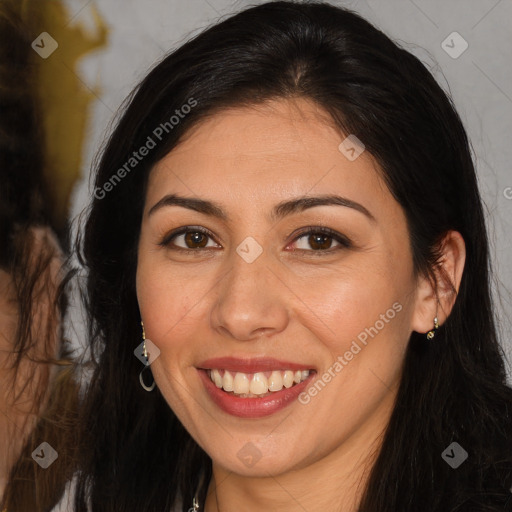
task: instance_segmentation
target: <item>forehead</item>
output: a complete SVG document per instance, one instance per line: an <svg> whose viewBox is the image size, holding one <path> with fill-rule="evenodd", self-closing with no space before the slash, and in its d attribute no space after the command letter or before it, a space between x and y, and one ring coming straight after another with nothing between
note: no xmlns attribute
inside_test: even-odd
<svg viewBox="0 0 512 512"><path fill-rule="evenodd" d="M206 198L225 199L226 203L234 201L250 204L269 205L292 196L340 193L356 201L364 201L383 206L392 199L381 177L377 164L371 155L365 151L352 161L338 148L346 137L335 127L331 117L313 102L303 99L289 100L277 100L252 107L232 108L219 112L195 125L178 145L155 166L150 175L147 202L158 200L159 196L171 192Z"/></svg>

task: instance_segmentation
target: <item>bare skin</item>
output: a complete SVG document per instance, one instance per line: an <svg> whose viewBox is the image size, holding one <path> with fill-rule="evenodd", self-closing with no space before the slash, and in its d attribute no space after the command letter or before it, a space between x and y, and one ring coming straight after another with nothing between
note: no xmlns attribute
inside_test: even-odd
<svg viewBox="0 0 512 512"><path fill-rule="evenodd" d="M277 100L268 105L224 111L196 126L178 146L156 165L150 174L138 252L137 295L147 337L162 351L151 366L158 388L189 432L213 460L213 474L205 507L206 512L258 511L262 510L344 512L355 511L394 404L405 350L412 330L424 333L432 329L436 311L442 325L456 300L448 284L439 279L437 297L432 282L413 273L411 251L404 213L385 185L373 158L366 151L351 162L337 149L344 137L334 128L323 111L307 100ZM210 399L196 369L205 358L228 356L247 357L267 356L304 364L304 368L316 368L318 381L349 348L358 335L384 317L393 304L401 307L360 350L307 404L296 401L270 416L256 419L239 418L223 411ZM301 196L321 196L336 194L363 205L372 218L355 208L336 205L315 206L274 220L269 215L276 204ZM445 238L442 266L458 291L465 258L464 241L458 232L449 232ZM175 205L149 210L169 193L217 202L228 216L227 221ZM321 248L303 234L308 226L331 228L350 241L349 247L328 236ZM160 246L167 233L184 226L201 227L212 233L194 244L182 234ZM235 249L248 237L254 238L264 251L250 264ZM261 456L250 468L236 455L249 442Z"/></svg>

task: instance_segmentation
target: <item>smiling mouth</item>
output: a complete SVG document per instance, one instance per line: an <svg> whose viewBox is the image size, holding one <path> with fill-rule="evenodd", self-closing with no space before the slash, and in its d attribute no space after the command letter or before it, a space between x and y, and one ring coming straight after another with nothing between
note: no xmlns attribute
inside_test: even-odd
<svg viewBox="0 0 512 512"><path fill-rule="evenodd" d="M298 370L277 370L253 373L235 372L222 369L207 369L206 373L215 386L230 395L240 398L262 398L273 394L280 391L284 388L290 388L309 378L310 374L316 371L312 369Z"/></svg>

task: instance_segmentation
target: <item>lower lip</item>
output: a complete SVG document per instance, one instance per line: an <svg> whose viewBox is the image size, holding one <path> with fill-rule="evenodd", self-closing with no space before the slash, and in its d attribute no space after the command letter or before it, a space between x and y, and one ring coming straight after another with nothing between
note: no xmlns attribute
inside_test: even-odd
<svg viewBox="0 0 512 512"><path fill-rule="evenodd" d="M280 391L274 392L270 395L260 398L240 398L230 394L217 387L212 381L204 369L198 369L201 378L211 398L222 410L231 415L243 418L256 418L268 416L283 409L295 401L300 394L308 385L313 377L314 373L310 373L309 377L305 380L289 388L284 388Z"/></svg>

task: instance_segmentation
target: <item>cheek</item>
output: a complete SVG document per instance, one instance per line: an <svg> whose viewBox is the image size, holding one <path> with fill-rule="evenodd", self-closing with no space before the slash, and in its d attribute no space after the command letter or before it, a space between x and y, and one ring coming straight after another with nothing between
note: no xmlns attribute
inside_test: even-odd
<svg viewBox="0 0 512 512"><path fill-rule="evenodd" d="M336 279L316 280L316 288L304 284L301 292L308 307L303 309L301 323L307 326L314 336L323 346L326 364L319 379L326 383L333 382L316 407L323 409L327 418L333 415L342 419L349 411L363 415L373 409L398 379L409 335L408 328L407 280L380 266L376 260L371 264L339 274ZM332 405L336 403L337 413L333 413Z"/></svg>
<svg viewBox="0 0 512 512"><path fill-rule="evenodd" d="M295 283L294 291L307 307L303 308L303 323L307 317L307 322L312 330L316 331L319 338L329 343L332 347L344 352L344 347L348 344L367 328L373 326L377 321L381 327L381 315L385 315L385 320L394 315L392 304L400 299L400 293L398 288L390 277L390 273L381 269L374 263L360 266L316 278L313 287L310 279L302 279L300 284ZM391 309L387 317L386 312Z"/></svg>
<svg viewBox="0 0 512 512"><path fill-rule="evenodd" d="M208 288L202 279L196 278L166 267L166 265L156 264L148 259L141 258L137 270L137 298L146 333L146 337L155 343L161 351L161 355L164 360L187 345L187 336L197 328L198 316L201 308L201 303Z"/></svg>

